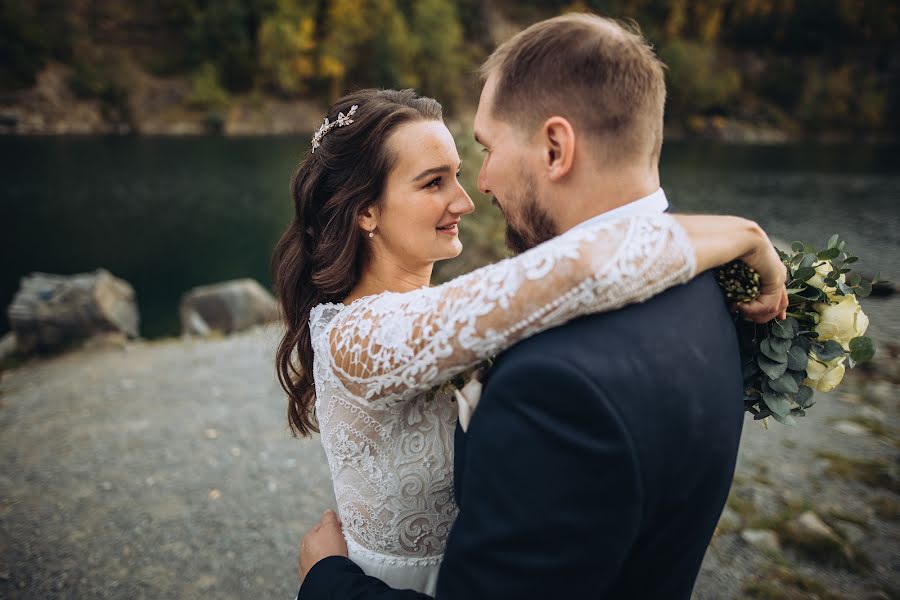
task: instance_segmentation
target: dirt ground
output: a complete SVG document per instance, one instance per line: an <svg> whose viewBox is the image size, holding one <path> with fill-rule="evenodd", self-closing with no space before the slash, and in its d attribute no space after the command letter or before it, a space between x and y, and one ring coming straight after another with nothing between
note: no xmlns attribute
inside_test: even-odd
<svg viewBox="0 0 900 600"><path fill-rule="evenodd" d="M111 349L82 350L29 361L0 374L0 598L218 598L292 598L297 589L296 548L300 536L334 501L325 458L318 439L292 439L286 427L284 398L275 378L272 359L276 330L260 328L228 338L140 341ZM732 498L697 583L694 598L898 598L900 563L897 481L898 382L857 378L837 393L822 397L801 426L791 430L774 423L767 431L748 419ZM861 558L858 566L803 546L789 535L791 519L810 507L835 530L844 549ZM772 531L778 547L759 546L747 529ZM776 596L765 590L767 581L775 581Z"/></svg>

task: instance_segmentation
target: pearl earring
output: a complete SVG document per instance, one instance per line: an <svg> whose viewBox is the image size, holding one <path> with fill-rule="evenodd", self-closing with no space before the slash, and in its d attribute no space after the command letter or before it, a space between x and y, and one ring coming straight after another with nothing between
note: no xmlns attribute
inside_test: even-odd
<svg viewBox="0 0 900 600"><path fill-rule="evenodd" d="M374 238L375 234L374 231L370 231L368 234L369 239L370 238Z"/></svg>

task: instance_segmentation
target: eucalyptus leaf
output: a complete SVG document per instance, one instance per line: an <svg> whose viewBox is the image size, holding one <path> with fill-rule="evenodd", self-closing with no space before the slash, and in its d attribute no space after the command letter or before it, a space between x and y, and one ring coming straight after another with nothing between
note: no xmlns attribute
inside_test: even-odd
<svg viewBox="0 0 900 600"><path fill-rule="evenodd" d="M791 402L788 396L783 393L764 393L763 398L767 407L771 410L774 415L786 416L790 414L791 406Z"/></svg>
<svg viewBox="0 0 900 600"><path fill-rule="evenodd" d="M799 390L799 386L792 375L786 372L780 377L769 382L769 386L773 391L788 394L796 394Z"/></svg>
<svg viewBox="0 0 900 600"><path fill-rule="evenodd" d="M788 368L792 370L801 371L806 369L808 362L808 356L806 351L799 345L793 345L788 351L788 358L787 360Z"/></svg>
<svg viewBox="0 0 900 600"><path fill-rule="evenodd" d="M816 271L811 267L801 267L794 272L794 278L800 281L805 282L815 275Z"/></svg>
<svg viewBox="0 0 900 600"><path fill-rule="evenodd" d="M799 408L793 408L791 411L791 416L799 417L803 417L806 416L806 412L801 408L797 407Z"/></svg>
<svg viewBox="0 0 900 600"><path fill-rule="evenodd" d="M825 344L815 343L812 344L812 349L820 360L827 362L846 354L840 343L834 340L829 340L823 343Z"/></svg>
<svg viewBox="0 0 900 600"><path fill-rule="evenodd" d="M852 338L849 344L850 352L850 357L857 363L865 362L872 359L875 354L875 346L873 342L870 338L863 336Z"/></svg>
<svg viewBox="0 0 900 600"><path fill-rule="evenodd" d="M770 343L773 349L777 352L781 353L786 354L794 341L791 339L780 338L772 336L766 339L771 342Z"/></svg>
<svg viewBox="0 0 900 600"><path fill-rule="evenodd" d="M788 354L786 351L777 349L773 346L773 340L777 340L781 338L770 337L763 340L760 344L760 352L767 357L772 360L779 363L786 363L788 359ZM789 343L792 340L783 340Z"/></svg>
<svg viewBox="0 0 900 600"><path fill-rule="evenodd" d="M754 420L761 420L768 417L773 415L772 411L770 410L771 409L765 408L754 416Z"/></svg>
<svg viewBox="0 0 900 600"><path fill-rule="evenodd" d="M769 379L776 379L782 376L786 371L788 367L786 362L777 362L770 359L762 354L757 356L757 362L761 369Z"/></svg>
<svg viewBox="0 0 900 600"><path fill-rule="evenodd" d="M801 385L798 392L795 397L795 400L801 408L805 409L810 407L816 402L813 398L814 392L812 388L805 385Z"/></svg>
<svg viewBox="0 0 900 600"><path fill-rule="evenodd" d="M859 286L862 280L861 276L858 274L852 274L847 277L847 284L851 286L851 287L855 287Z"/></svg>
<svg viewBox="0 0 900 600"><path fill-rule="evenodd" d="M789 316L784 321L790 328L792 332L793 336L792 337L797 335L800 330L800 323L796 318Z"/></svg>
<svg viewBox="0 0 900 600"><path fill-rule="evenodd" d="M787 320L783 321L776 320L772 322L772 334L777 337L785 339L792 339L794 336L794 332L793 328Z"/></svg>
<svg viewBox="0 0 900 600"><path fill-rule="evenodd" d="M859 258L855 256L848 256L844 261L845 264L849 264L857 262Z"/></svg>
<svg viewBox="0 0 900 600"><path fill-rule="evenodd" d="M835 247L829 247L831 248L822 251L817 254L817 258L821 260L831 260L837 258L840 254L840 250Z"/></svg>
<svg viewBox="0 0 900 600"><path fill-rule="evenodd" d="M871 293L872 289L872 285L870 282L863 280L855 289L857 295L864 298L868 297Z"/></svg>
<svg viewBox="0 0 900 600"><path fill-rule="evenodd" d="M796 241L792 242L791 247L792 251L797 252L802 252L804 248L804 244L799 241Z"/></svg>
<svg viewBox="0 0 900 600"><path fill-rule="evenodd" d="M800 268L808 268L813 266L817 260L817 255L813 253L805 253L800 263Z"/></svg>
<svg viewBox="0 0 900 600"><path fill-rule="evenodd" d="M836 248L837 245L840 239L838 234L834 234L829 238L827 246L828 249Z"/></svg>

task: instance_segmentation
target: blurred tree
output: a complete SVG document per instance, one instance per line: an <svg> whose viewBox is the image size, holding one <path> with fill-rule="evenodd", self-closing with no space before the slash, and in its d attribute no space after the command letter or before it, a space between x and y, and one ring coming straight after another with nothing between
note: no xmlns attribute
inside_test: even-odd
<svg viewBox="0 0 900 600"><path fill-rule="evenodd" d="M420 82L420 91L439 100L450 112L459 104L463 90L462 75L468 65L463 48L463 31L455 8L451 0L421 0L415 3L412 22L417 42L417 50L414 62L414 66Z"/></svg>
<svg viewBox="0 0 900 600"><path fill-rule="evenodd" d="M216 67L213 63L209 62L202 65L192 76L192 89L187 101L190 107L203 110L222 110L228 106L229 96L226 90L221 85Z"/></svg>
<svg viewBox="0 0 900 600"><path fill-rule="evenodd" d="M328 82L329 95L332 100L353 88L377 86L386 87L410 87L418 84L412 63L416 50L416 41L409 33L407 20L394 0L334 0L328 7L323 29L324 34L318 63L318 74Z"/></svg>
<svg viewBox="0 0 900 600"><path fill-rule="evenodd" d="M659 54L668 67L667 73L668 89L667 110L676 115L705 114L711 113L722 114L730 113L730 107L737 101L741 88L741 78L738 70L718 60L715 48L692 41L676 40L666 45Z"/></svg>
<svg viewBox="0 0 900 600"><path fill-rule="evenodd" d="M37 74L50 58L63 58L70 50L72 28L70 22L65 0L4 0L0 5L0 89L16 89L33 85Z"/></svg>
<svg viewBox="0 0 900 600"><path fill-rule="evenodd" d="M314 12L308 7L301 8L295 0L278 0L277 7L273 13L265 17L260 28L258 43L259 47L260 77L262 83L281 93L288 95L295 95L306 90L304 84L316 75L313 52L315 48L315 25Z"/></svg>
<svg viewBox="0 0 900 600"><path fill-rule="evenodd" d="M99 99L120 113L128 107L128 81L136 63L158 75L191 75L194 98L205 98L215 104L231 93L277 94L330 100L358 87L416 87L442 101L450 114L477 93L466 75L493 49L495 35L568 10L588 10L618 19L635 21L669 66L668 116L683 120L693 115L724 114L753 119L760 115L776 115L783 125L802 123L809 132L821 126L852 131L900 130L900 2L847 0L544 0L532 2L501 0L160 0L146 3L124 3L95 0L4 0L0 7L0 90L30 86L50 58L73 66L72 86L79 95Z"/></svg>
<svg viewBox="0 0 900 600"><path fill-rule="evenodd" d="M193 70L208 62L215 64L224 86L233 91L249 90L254 84L257 65L257 36L264 17L275 9L276 0L158 0L160 13L168 28L179 33L180 42L184 49L184 67Z"/></svg>

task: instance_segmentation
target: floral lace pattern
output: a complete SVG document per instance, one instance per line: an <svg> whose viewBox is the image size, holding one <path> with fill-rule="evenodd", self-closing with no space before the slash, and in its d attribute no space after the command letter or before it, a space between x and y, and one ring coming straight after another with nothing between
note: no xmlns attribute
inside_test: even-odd
<svg viewBox="0 0 900 600"><path fill-rule="evenodd" d="M458 414L449 394L441 394L432 401L424 401L425 391L525 338L582 315L611 310L643 300L695 276L695 254L685 231L672 216L649 214L606 221L570 231L520 255L474 271L439 286L403 293L384 293L362 298L350 304L319 304L311 312L316 409L340 515L349 543L372 554L412 565L441 555L457 511L453 495L453 436Z"/></svg>

